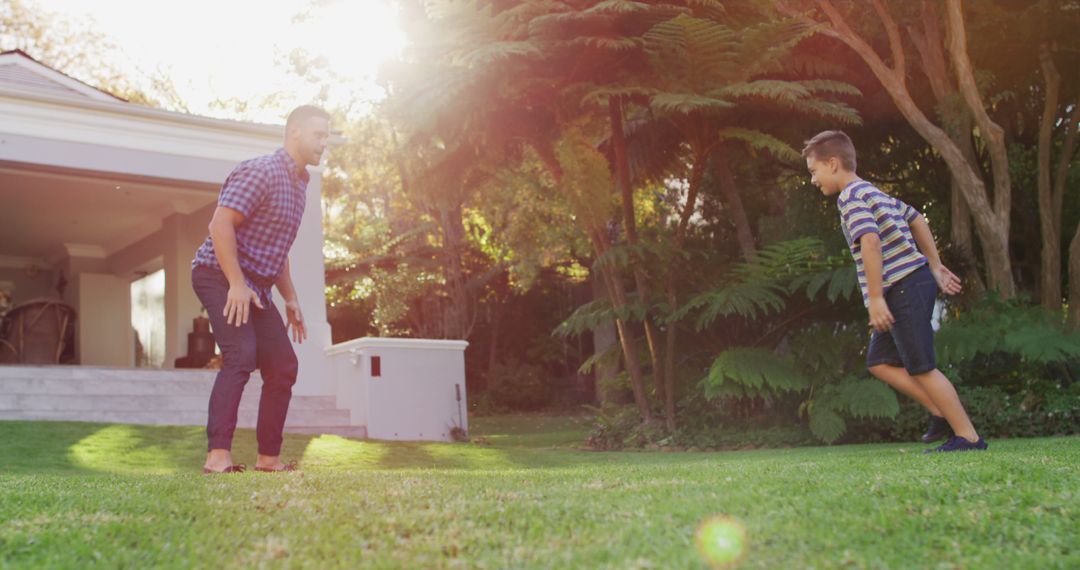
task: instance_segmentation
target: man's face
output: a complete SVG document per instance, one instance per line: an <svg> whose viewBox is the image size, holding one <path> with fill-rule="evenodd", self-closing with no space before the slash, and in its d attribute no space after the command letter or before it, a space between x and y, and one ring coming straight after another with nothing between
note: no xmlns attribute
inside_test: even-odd
<svg viewBox="0 0 1080 570"><path fill-rule="evenodd" d="M318 165L325 150L330 132L328 119L321 117L313 116L301 121L290 129L290 136L294 138L303 161L308 165Z"/></svg>
<svg viewBox="0 0 1080 570"><path fill-rule="evenodd" d="M811 184L818 187L824 196L829 196L839 191L837 179L839 168L839 160L836 158L831 158L825 161L818 160L813 154L806 158L807 167L811 177Z"/></svg>

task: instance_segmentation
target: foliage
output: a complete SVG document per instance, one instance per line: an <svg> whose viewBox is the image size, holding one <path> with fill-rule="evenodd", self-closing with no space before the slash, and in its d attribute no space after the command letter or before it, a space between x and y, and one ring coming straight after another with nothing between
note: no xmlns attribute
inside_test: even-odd
<svg viewBox="0 0 1080 570"><path fill-rule="evenodd" d="M1067 385L1055 381L1034 380L1026 382L1022 390L1011 394L1000 386L958 386L957 390L967 412L980 435L990 441L997 439L1054 436L1080 433L1080 388L1077 383ZM883 439L913 441L926 429L927 415L925 409L912 403L905 403L895 421L887 424L871 424L864 426L869 437L859 438L863 441L872 440L874 434L880 434Z"/></svg>
<svg viewBox="0 0 1080 570"><path fill-rule="evenodd" d="M1060 367L1080 358L1080 332L1067 332L1062 315L1051 313L1039 307L1028 305L1022 301L1003 301L992 295L979 304L959 313L944 323L936 338L940 361L946 365L959 365L1002 356L1013 359L1016 366L1025 367L1054 366Z"/></svg>
<svg viewBox="0 0 1080 570"><path fill-rule="evenodd" d="M489 372L487 380L490 396L496 405L508 409L522 411L531 411L541 409L549 403L553 395L549 378L544 369L536 364L523 363L511 357L503 362L496 364Z"/></svg>
<svg viewBox="0 0 1080 570"><path fill-rule="evenodd" d="M707 376L702 381L705 398L730 397L734 398L757 397L802 389L808 386L808 381L790 360L778 357L773 351L763 348L732 348L721 353L714 361Z"/></svg>
<svg viewBox="0 0 1080 570"><path fill-rule="evenodd" d="M181 111L187 110L170 78L160 70L150 74L125 71L116 61L124 57L122 50L108 37L96 29L96 23L92 18L80 21L43 9L32 0L6 0L0 4L0 52L19 49L42 63L90 85L132 102Z"/></svg>
<svg viewBox="0 0 1080 570"><path fill-rule="evenodd" d="M762 248L748 259L735 265L722 286L702 293L672 314L671 320L681 319L693 312L697 314L694 325L699 330L713 323L718 317L736 315L745 318L752 319L778 312L785 307L789 296L795 291L805 288L808 299L813 301L824 286L829 301L834 302L841 298L850 298L857 289L853 265L842 258L825 256L822 250L822 242L814 238L802 238L773 244Z"/></svg>
<svg viewBox="0 0 1080 570"><path fill-rule="evenodd" d="M894 418L900 409L896 394L885 384L875 379L860 377L849 377L837 383L824 385L813 399L807 400L802 408L808 417L810 430L816 438L827 443L833 443L842 436L848 427L846 419L877 418Z"/></svg>

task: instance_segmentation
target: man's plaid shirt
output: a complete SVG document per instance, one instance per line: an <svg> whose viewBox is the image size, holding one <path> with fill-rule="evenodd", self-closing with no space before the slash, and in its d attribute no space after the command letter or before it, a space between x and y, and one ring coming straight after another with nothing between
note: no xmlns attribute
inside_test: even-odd
<svg viewBox="0 0 1080 570"><path fill-rule="evenodd" d="M284 267L288 253L296 237L305 207L305 192L310 177L306 171L298 175L295 160L282 148L271 154L244 161L233 170L222 187L217 206L236 210L244 216L243 222L236 227L236 235L238 260L248 286L257 292L264 306L270 303L270 291ZM200 265L220 269L212 240L209 235L196 253L192 266Z"/></svg>

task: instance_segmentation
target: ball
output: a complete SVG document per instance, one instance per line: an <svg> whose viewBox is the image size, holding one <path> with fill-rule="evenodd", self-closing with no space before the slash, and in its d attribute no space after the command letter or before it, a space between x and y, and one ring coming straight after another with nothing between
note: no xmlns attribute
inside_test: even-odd
<svg viewBox="0 0 1080 570"><path fill-rule="evenodd" d="M726 569L733 568L744 559L747 548L747 533L745 527L734 518L726 516L716 516L703 521L695 534L695 544L701 556L709 566L715 569Z"/></svg>

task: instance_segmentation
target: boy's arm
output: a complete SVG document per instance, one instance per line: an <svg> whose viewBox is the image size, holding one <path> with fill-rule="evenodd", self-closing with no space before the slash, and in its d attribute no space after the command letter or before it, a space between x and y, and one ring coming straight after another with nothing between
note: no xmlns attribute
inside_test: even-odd
<svg viewBox="0 0 1080 570"><path fill-rule="evenodd" d="M920 251L927 259L931 269L941 291L949 295L954 295L961 292L962 288L960 279L941 263L933 235L924 217L920 214L909 223L913 236Z"/></svg>
<svg viewBox="0 0 1080 570"><path fill-rule="evenodd" d="M894 322L893 316L889 310L883 294L883 261L879 234L871 232L860 237L861 255L867 283L867 291L869 299L868 311L870 320L869 324L878 332L884 332L890 330Z"/></svg>

